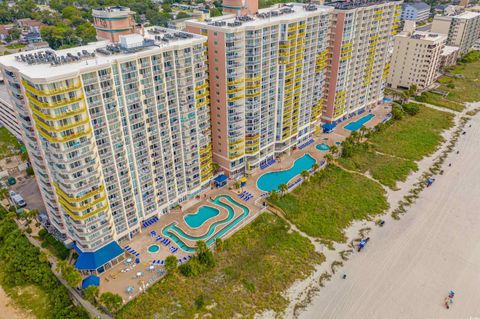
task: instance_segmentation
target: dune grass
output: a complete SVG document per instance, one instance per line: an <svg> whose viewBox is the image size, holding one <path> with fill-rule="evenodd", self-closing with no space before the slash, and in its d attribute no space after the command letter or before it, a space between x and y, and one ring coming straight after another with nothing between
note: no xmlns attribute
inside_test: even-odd
<svg viewBox="0 0 480 319"><path fill-rule="evenodd" d="M419 169L415 162L387 155L380 154L373 151L371 146L366 143L361 143L363 144L356 145L351 156L347 158L343 157L338 160L341 166L349 170L354 170L363 173L370 173L372 177L384 185L392 189L396 189L396 185L397 181L405 181L410 173Z"/></svg>
<svg viewBox="0 0 480 319"><path fill-rule="evenodd" d="M417 101L426 103L437 106L442 107L456 111L462 111L465 107L463 103L458 102L450 100L448 97L446 98L438 94L430 92L425 92L420 96L415 98Z"/></svg>
<svg viewBox="0 0 480 319"><path fill-rule="evenodd" d="M438 146L443 140L441 134L443 130L447 129L453 125L453 114L436 110L422 106L419 112L414 116L405 116L402 120L393 122L390 126L372 136L369 140L377 151L410 160L417 161L434 152Z"/></svg>
<svg viewBox="0 0 480 319"><path fill-rule="evenodd" d="M14 135L9 132L5 127L0 127L0 159L12 156L18 154L20 149L20 144Z"/></svg>
<svg viewBox="0 0 480 319"><path fill-rule="evenodd" d="M361 220L384 212L388 207L384 189L377 183L361 175L348 172L334 165L330 164L322 170L311 176L309 180L281 198L271 202L284 211L288 219L308 235L334 241L342 242L346 240L343 231L353 220Z"/></svg>
<svg viewBox="0 0 480 319"><path fill-rule="evenodd" d="M315 252L312 243L297 232L289 232L290 228L285 221L270 213L263 213L254 221L225 241L223 250L215 253L216 267L195 277L187 277L177 274L168 276L150 288L147 293L136 298L121 309L117 318L194 318L198 314L200 319L204 315L210 318L233 318L237 316L252 318L255 313L270 309L280 312L288 305L283 293L295 280L306 278L314 269L314 265L324 261L324 256Z"/></svg>

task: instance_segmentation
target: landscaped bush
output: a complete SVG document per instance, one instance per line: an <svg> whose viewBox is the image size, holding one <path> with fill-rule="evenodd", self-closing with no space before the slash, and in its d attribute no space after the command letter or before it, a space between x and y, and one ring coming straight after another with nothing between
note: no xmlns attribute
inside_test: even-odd
<svg viewBox="0 0 480 319"><path fill-rule="evenodd" d="M70 254L70 250L61 242L57 240L49 233L45 229L41 229L38 234L42 242L41 245L43 248L47 248L58 258L62 260L66 260Z"/></svg>
<svg viewBox="0 0 480 319"><path fill-rule="evenodd" d="M74 306L69 297L66 288L62 286L52 272L48 263L44 256L40 253L39 249L34 246L22 235L15 222L8 217L8 213L3 208L0 212L0 256L1 272L6 275L1 277L1 283L4 287L6 291L11 291L17 288L26 287L33 287L46 296L47 307L48 311L43 313L41 317L34 309L30 309L38 318L67 319L85 319L89 318L86 312L81 308ZM34 302L32 299L27 305ZM25 298L20 295L19 298Z"/></svg>
<svg viewBox="0 0 480 319"><path fill-rule="evenodd" d="M408 114L412 116L416 115L420 110L420 105L415 103L405 103L407 104L403 105L403 110Z"/></svg>

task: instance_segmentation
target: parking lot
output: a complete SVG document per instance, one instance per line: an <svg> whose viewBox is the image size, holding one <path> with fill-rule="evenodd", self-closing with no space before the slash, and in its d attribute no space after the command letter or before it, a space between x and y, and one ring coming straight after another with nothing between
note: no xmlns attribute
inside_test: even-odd
<svg viewBox="0 0 480 319"><path fill-rule="evenodd" d="M14 191L19 194L23 197L27 204L26 208L33 209L37 209L41 212L45 212L45 207L37 185L36 181L34 177L30 177L25 179L10 187L9 189Z"/></svg>

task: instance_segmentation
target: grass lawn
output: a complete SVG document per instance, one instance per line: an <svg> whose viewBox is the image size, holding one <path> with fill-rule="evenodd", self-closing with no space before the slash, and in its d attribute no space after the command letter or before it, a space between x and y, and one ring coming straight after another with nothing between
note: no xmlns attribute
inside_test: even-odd
<svg viewBox="0 0 480 319"><path fill-rule="evenodd" d="M27 45L18 43L16 44L12 44L4 46L9 49L20 49L26 47L26 46Z"/></svg>
<svg viewBox="0 0 480 319"><path fill-rule="evenodd" d="M425 92L419 97L415 98L418 102L423 102L434 105L447 108L456 111L462 111L465 107L463 104L455 101L451 101L449 97L445 98L441 95L430 92ZM441 89L443 92L444 88L443 87L439 89Z"/></svg>
<svg viewBox="0 0 480 319"><path fill-rule="evenodd" d="M376 153L366 144L355 146L352 156L339 158L339 163L348 170L355 170L364 173L368 171L372 177L384 185L392 189L396 189L396 181L404 181L412 171L417 171L418 167L416 163L410 160L406 160L386 155Z"/></svg>
<svg viewBox="0 0 480 319"><path fill-rule="evenodd" d="M288 305L283 293L295 280L306 278L314 269L314 265L324 261L324 256L315 252L312 244L305 238L296 232L290 232L288 224L277 216L269 213L264 213L224 242L224 250L215 253L216 267L195 277L185 277L179 274L168 276L150 288L147 294L143 294L126 305L120 311L117 318L196 318L208 314L206 318L231 318L238 316L252 318L255 313L270 309L280 312Z"/></svg>
<svg viewBox="0 0 480 319"><path fill-rule="evenodd" d="M42 289L35 285L30 285L13 287L9 287L3 284L2 287L14 303L14 306L25 311L25 312L33 314L37 319L52 318L50 311L48 296ZM0 283L2 280L3 276L8 275L0 271Z"/></svg>
<svg viewBox="0 0 480 319"><path fill-rule="evenodd" d="M10 157L10 156L18 154L18 153L20 149L20 144L14 135L9 132L6 128L2 127L0 127L0 159L3 158Z"/></svg>
<svg viewBox="0 0 480 319"><path fill-rule="evenodd" d="M324 239L342 242L345 238L343 231L353 220L359 220L382 213L388 208L384 189L377 183L361 175L348 172L334 165L330 165L316 173L306 182L272 203L283 209L288 219L292 221L300 229L309 235Z"/></svg>
<svg viewBox="0 0 480 319"><path fill-rule="evenodd" d="M405 116L401 121L396 121L386 129L373 135L369 140L379 152L396 156L415 161L420 160L425 156L434 152L439 144L443 139L441 135L442 131L453 125L453 114L436 110L422 106L418 114L414 116Z"/></svg>

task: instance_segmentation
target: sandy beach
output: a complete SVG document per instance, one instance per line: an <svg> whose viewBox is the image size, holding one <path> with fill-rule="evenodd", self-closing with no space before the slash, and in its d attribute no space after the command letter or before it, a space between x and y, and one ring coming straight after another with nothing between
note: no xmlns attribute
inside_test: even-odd
<svg viewBox="0 0 480 319"><path fill-rule="evenodd" d="M460 153L452 152L444 163L444 176L438 176L435 183L429 188L425 189L415 204L397 222L388 217L385 227L374 227L370 233L371 240L364 251L351 255L350 259L316 295L309 306L300 314L300 318L474 318L480 318L480 224L480 214L478 210L480 206L480 113L467 124L467 134L460 137L456 148ZM452 288L456 293L452 307L448 311L443 304L444 298ZM347 274L347 279L341 279L342 274ZM452 167L448 167L448 163L452 163Z"/></svg>
<svg viewBox="0 0 480 319"><path fill-rule="evenodd" d="M35 317L31 315L26 313L26 312L16 308L13 306L13 302L10 298L10 297L6 295L5 291L0 287L0 319L31 319Z"/></svg>

